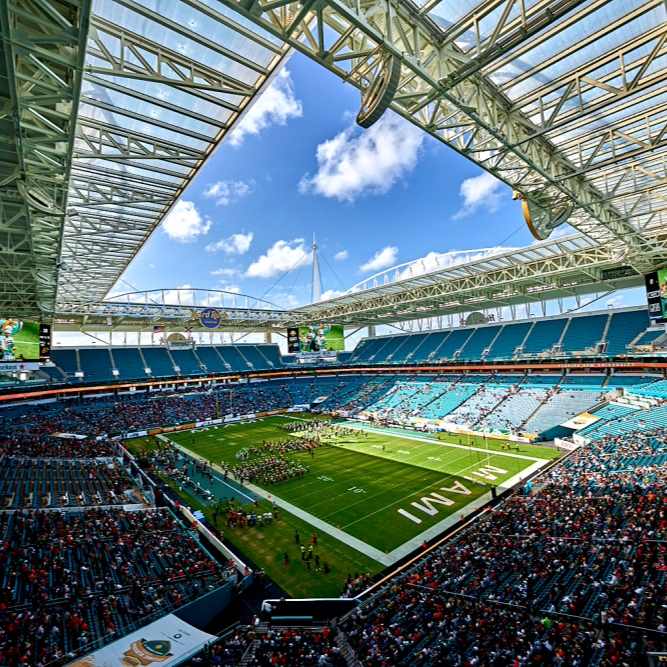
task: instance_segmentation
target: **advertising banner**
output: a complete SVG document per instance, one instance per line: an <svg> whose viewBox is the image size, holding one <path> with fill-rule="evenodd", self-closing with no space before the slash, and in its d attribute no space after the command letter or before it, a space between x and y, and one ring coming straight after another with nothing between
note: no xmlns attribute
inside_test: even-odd
<svg viewBox="0 0 667 667"><path fill-rule="evenodd" d="M292 327L287 330L288 353L295 353L334 352L340 351L344 351L345 347L344 334L344 327L341 325L333 325L320 324L296 327Z"/></svg>
<svg viewBox="0 0 667 667"><path fill-rule="evenodd" d="M648 310L649 318L655 323L667 322L667 269L664 268L646 275L645 280Z"/></svg>
<svg viewBox="0 0 667 667"><path fill-rule="evenodd" d="M83 658L69 663L67 667L147 667L151 665L165 667L177 664L200 650L215 637L198 629L172 614L170 614Z"/></svg>
<svg viewBox="0 0 667 667"><path fill-rule="evenodd" d="M48 346L46 342L46 334L42 340L41 334L40 323L35 321L23 320L9 316L0 315L0 361L7 362L39 361L42 357L41 352L45 351L44 358L48 358L50 351L50 327L44 325L48 331ZM42 351L42 341L45 347Z"/></svg>

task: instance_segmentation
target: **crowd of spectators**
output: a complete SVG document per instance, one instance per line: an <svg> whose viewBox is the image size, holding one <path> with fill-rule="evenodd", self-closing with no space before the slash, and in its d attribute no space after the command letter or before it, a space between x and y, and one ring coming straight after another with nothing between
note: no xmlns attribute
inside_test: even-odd
<svg viewBox="0 0 667 667"><path fill-rule="evenodd" d="M85 650L95 639L120 637L131 623L177 607L217 587L226 580L230 571L213 560L167 510L142 510L133 512L95 509L82 512L18 511L0 514L0 570L2 577L0 591L0 664L10 666L58 663L73 653Z"/></svg>
<svg viewBox="0 0 667 667"><path fill-rule="evenodd" d="M538 480L531 493L512 496L394 580L347 620L344 629L363 664L380 667L395 665L531 665L643 664L632 660L646 651L646 641L659 646L665 635L667 565L665 555L667 467L661 464L667 445L667 431L605 439L581 448Z"/></svg>
<svg viewBox="0 0 667 667"><path fill-rule="evenodd" d="M71 460L50 458L40 459L5 456L0 459L0 507L6 509L60 507L81 507L101 505L115 505L133 502L142 502L143 498L133 486L133 482L123 467L113 460L103 462L75 459Z"/></svg>
<svg viewBox="0 0 667 667"><path fill-rule="evenodd" d="M242 662L249 667L346 667L347 663L336 641L337 631L327 626L313 629L271 627L267 629L248 626L239 626L231 633L213 642L186 663L182 667L236 667Z"/></svg>

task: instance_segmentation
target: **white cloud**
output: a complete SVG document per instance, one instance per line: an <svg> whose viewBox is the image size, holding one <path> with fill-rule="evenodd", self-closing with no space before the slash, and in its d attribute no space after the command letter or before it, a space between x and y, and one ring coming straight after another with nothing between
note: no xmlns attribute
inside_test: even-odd
<svg viewBox="0 0 667 667"><path fill-rule="evenodd" d="M329 289L324 291L321 295L319 301L325 301L334 298L343 294L343 291L333 289Z"/></svg>
<svg viewBox="0 0 667 667"><path fill-rule="evenodd" d="M453 219L462 219L472 214L481 208L483 208L492 213L496 211L500 201L502 182L497 179L491 173L485 172L477 176L466 179L461 183L460 190L460 194L463 199L462 204L458 211L454 214Z"/></svg>
<svg viewBox="0 0 667 667"><path fill-rule="evenodd" d="M242 255L249 251L254 235L252 232L246 234L242 233L235 233L230 236L208 244L205 248L207 252L217 252L221 251L226 254L233 255Z"/></svg>
<svg viewBox="0 0 667 667"><path fill-rule="evenodd" d="M454 250L440 253L432 251L423 257L415 261L400 271L396 279L401 280L433 271L445 269L492 257L492 256L515 250L513 247L499 246L494 247L466 250Z"/></svg>
<svg viewBox="0 0 667 667"><path fill-rule="evenodd" d="M168 305L194 305L194 291L191 284L187 283L175 287L177 288L164 291L163 302Z"/></svg>
<svg viewBox="0 0 667 667"><path fill-rule="evenodd" d="M229 278L237 276L239 274L239 270L235 268L227 267L219 268L214 270L210 272L212 276Z"/></svg>
<svg viewBox="0 0 667 667"><path fill-rule="evenodd" d="M375 272L391 266L395 264L398 256L398 248L394 246L386 246L386 247L378 251L366 262L359 268L363 272Z"/></svg>
<svg viewBox="0 0 667 667"><path fill-rule="evenodd" d="M334 260L337 261L343 261L349 258L349 252L346 250L341 250L334 255Z"/></svg>
<svg viewBox="0 0 667 667"><path fill-rule="evenodd" d="M624 299L623 295L616 295L609 298L606 302L606 306L609 308L614 308L619 307L624 304Z"/></svg>
<svg viewBox="0 0 667 667"><path fill-rule="evenodd" d="M298 187L302 193L312 192L341 201L352 201L364 193L383 194L416 166L419 149L425 136L423 132L392 112L386 112L380 120L367 130L361 131L354 127L349 127L334 137L318 145L316 154L318 169L314 176L304 175Z"/></svg>
<svg viewBox="0 0 667 667"><path fill-rule="evenodd" d="M241 293L241 289L238 285L232 284L225 284L227 285L223 285L218 289L235 294L239 294Z"/></svg>
<svg viewBox="0 0 667 667"><path fill-rule="evenodd" d="M272 296L267 297L270 302L281 308L291 309L301 305L301 301L293 294L289 293L279 293Z"/></svg>
<svg viewBox="0 0 667 667"><path fill-rule="evenodd" d="M252 193L254 186L254 181L232 180L221 180L210 184L206 189L202 195L207 198L214 199L217 206L226 206Z"/></svg>
<svg viewBox="0 0 667 667"><path fill-rule="evenodd" d="M201 215L197 209L194 202L181 199L174 206L166 217L162 224L163 229L170 238L180 242L189 242L193 241L198 237L207 234L210 229L212 223L210 219Z"/></svg>
<svg viewBox="0 0 667 667"><path fill-rule="evenodd" d="M229 135L229 140L233 146L239 146L243 141L246 135L256 135L271 125L285 125L290 118L300 117L304 114L301 101L296 99L290 74L287 69L282 69L269 86L258 98Z"/></svg>
<svg viewBox="0 0 667 667"><path fill-rule="evenodd" d="M300 238L290 241L280 240L275 242L266 252L251 263L246 272L246 277L263 278L269 278L277 275L309 264L312 260L311 252L304 247L304 239Z"/></svg>

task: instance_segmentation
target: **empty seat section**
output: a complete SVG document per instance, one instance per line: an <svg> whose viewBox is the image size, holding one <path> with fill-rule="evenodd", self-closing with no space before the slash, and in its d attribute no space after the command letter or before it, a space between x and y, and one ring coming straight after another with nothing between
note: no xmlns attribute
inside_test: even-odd
<svg viewBox="0 0 667 667"><path fill-rule="evenodd" d="M484 418L478 427L485 430L505 432L518 427L537 409L546 396L548 389L526 388L514 393L505 400L493 411Z"/></svg>
<svg viewBox="0 0 667 667"><path fill-rule="evenodd" d="M268 361L262 356L255 345L246 344L246 345L237 346L243 356L250 362L255 370L263 370L271 368Z"/></svg>
<svg viewBox="0 0 667 667"><path fill-rule="evenodd" d="M422 416L429 419L436 419L443 418L461 405L465 401L475 394L479 387L477 384L459 384L449 387L444 390L439 397L424 407L422 411Z"/></svg>
<svg viewBox="0 0 667 667"><path fill-rule="evenodd" d="M636 386L629 390L633 394L641 396L645 396L654 397L662 399L667 399L667 380L660 380L644 385Z"/></svg>
<svg viewBox="0 0 667 667"><path fill-rule="evenodd" d="M256 346L262 354L272 365L273 368L278 368L283 365L279 347L275 344L262 344Z"/></svg>
<svg viewBox="0 0 667 667"><path fill-rule="evenodd" d="M401 335L388 337L385 344L378 351L373 359L374 363L394 362L393 355L397 350L406 340L407 336Z"/></svg>
<svg viewBox="0 0 667 667"><path fill-rule="evenodd" d="M442 344L446 337L450 335L450 331L439 331L430 333L417 349L413 353L410 359L411 363L417 363L430 361L432 356L439 346Z"/></svg>
<svg viewBox="0 0 667 667"><path fill-rule="evenodd" d="M220 346L216 348L226 362L230 365L231 370L236 371L248 371L253 369L251 368L235 346L230 345L228 346Z"/></svg>
<svg viewBox="0 0 667 667"><path fill-rule="evenodd" d="M367 362L373 354L377 351L380 346L384 344L384 339L371 338L373 339L364 339L358 344L354 351L354 361Z"/></svg>
<svg viewBox="0 0 667 667"><path fill-rule="evenodd" d="M550 350L558 341L567 322L565 318L550 320L542 320L536 322L524 345L522 354L538 354Z"/></svg>
<svg viewBox="0 0 667 667"><path fill-rule="evenodd" d="M477 328L467 342L458 359L467 360L481 360L483 352L489 347L500 329L500 326L488 326Z"/></svg>
<svg viewBox="0 0 667 667"><path fill-rule="evenodd" d="M560 382L562 376L556 375L529 375L525 381L526 386L536 385L540 386L547 385L554 386Z"/></svg>
<svg viewBox="0 0 667 667"><path fill-rule="evenodd" d="M50 382L57 383L62 383L66 381L66 376L60 368L56 366L43 366L39 369L42 374L47 376Z"/></svg>
<svg viewBox="0 0 667 667"><path fill-rule="evenodd" d="M478 385L478 391L467 400L448 415L448 420L459 424L472 426L483 417L490 413L493 409L506 396L510 388L491 385Z"/></svg>
<svg viewBox="0 0 667 667"><path fill-rule="evenodd" d="M217 352L214 346L197 346L197 355L206 367L208 373L223 373L229 370L225 365L219 354Z"/></svg>
<svg viewBox="0 0 667 667"><path fill-rule="evenodd" d="M73 349L52 349L51 354L51 358L58 367L71 379L75 377L75 374L78 370L76 351Z"/></svg>
<svg viewBox="0 0 667 667"><path fill-rule="evenodd" d="M151 375L154 377L169 377L177 375L173 365L165 348L153 347L143 347L142 351L147 367L151 369Z"/></svg>
<svg viewBox="0 0 667 667"><path fill-rule="evenodd" d="M95 349L87 348L79 348L79 357L81 368L84 374L84 381L88 382L103 381L110 381L114 379L112 372L111 360L108 349L104 348Z"/></svg>
<svg viewBox="0 0 667 667"><path fill-rule="evenodd" d="M592 315L572 318L563 338L562 345L562 350L566 352L581 352L595 347L602 339L609 315Z"/></svg>
<svg viewBox="0 0 667 667"><path fill-rule="evenodd" d="M579 387L601 387L606 378L604 375L570 375L563 378L562 386L567 385L575 385Z"/></svg>
<svg viewBox="0 0 667 667"><path fill-rule="evenodd" d="M186 349L184 350L171 350L171 354L175 364L180 370L180 375L193 375L202 374L203 371L192 350L190 349Z"/></svg>
<svg viewBox="0 0 667 667"><path fill-rule="evenodd" d="M494 342L486 358L487 360L494 359L508 359L512 358L515 350L523 341L530 327L530 323L525 322L514 324L506 324Z"/></svg>
<svg viewBox="0 0 667 667"><path fill-rule="evenodd" d="M453 359L456 352L458 350L463 346L473 330L469 328L464 329L454 329L438 350L437 349L430 360L435 361L442 360Z"/></svg>
<svg viewBox="0 0 667 667"><path fill-rule="evenodd" d="M664 329L652 329L644 332L641 336L634 344L639 346L644 345L650 345L657 339L664 335L665 333Z"/></svg>
<svg viewBox="0 0 667 667"><path fill-rule="evenodd" d="M430 332L426 333L414 334L408 337L408 338L399 351L401 361L408 362L412 361L416 353L430 335Z"/></svg>
<svg viewBox="0 0 667 667"><path fill-rule="evenodd" d="M649 324L647 310L640 310L636 311L628 311L613 314L609 327L607 335L606 355L612 356L625 354L628 352L627 347L639 334L647 328Z"/></svg>
<svg viewBox="0 0 667 667"><path fill-rule="evenodd" d="M146 378L143 360L141 358L138 348L113 348L112 353L116 368L119 372L118 378L130 380Z"/></svg>
<svg viewBox="0 0 667 667"><path fill-rule="evenodd" d="M552 395L526 423L525 431L539 433L562 423L582 412L591 408L601 397L601 391L571 390L565 390Z"/></svg>
<svg viewBox="0 0 667 667"><path fill-rule="evenodd" d="M640 384L645 384L657 380L658 378L652 376L623 374L615 374L610 377L607 387L618 386L630 386Z"/></svg>

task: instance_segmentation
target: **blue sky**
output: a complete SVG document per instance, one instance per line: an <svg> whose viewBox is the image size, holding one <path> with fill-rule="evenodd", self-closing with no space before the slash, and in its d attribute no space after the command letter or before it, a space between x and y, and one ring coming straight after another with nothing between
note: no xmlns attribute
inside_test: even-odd
<svg viewBox="0 0 667 667"><path fill-rule="evenodd" d="M186 286L237 290L287 306L308 301L310 276L307 251L314 232L319 242L324 290L344 290L380 269L437 252L526 244L532 241L509 190L453 151L390 113L371 129L363 131L353 123L360 102L357 91L297 53L234 134L226 139L198 174L162 226L153 235L125 275L115 291L129 291L129 284L141 289Z"/></svg>
<svg viewBox="0 0 667 667"><path fill-rule="evenodd" d="M310 301L309 246L314 233L319 243L324 296L331 296L392 265L425 257L427 267L435 268L434 257L444 264L533 243L510 189L449 148L388 111L371 129L363 131L353 121L359 106L359 92L301 55L296 53L236 129L219 147L125 273L114 293L142 289L186 287L225 289L264 298L282 307L292 307ZM613 305L629 305L642 301L642 289L612 299ZM606 307L606 301L595 303L595 308ZM456 251L481 250L470 254Z"/></svg>

